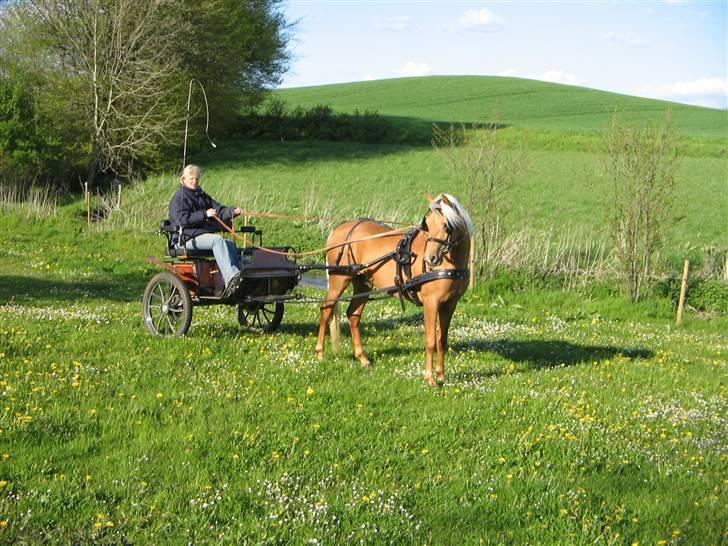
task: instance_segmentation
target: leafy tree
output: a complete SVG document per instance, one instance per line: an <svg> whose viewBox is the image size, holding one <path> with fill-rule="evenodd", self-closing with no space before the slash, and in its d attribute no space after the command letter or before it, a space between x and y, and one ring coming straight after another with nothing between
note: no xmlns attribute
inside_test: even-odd
<svg viewBox="0 0 728 546"><path fill-rule="evenodd" d="M614 241L621 274L627 296L633 301L638 301L645 293L653 278L664 236L664 230L669 220L674 196L674 182L678 161L674 130L669 113L661 125L649 123L642 129L624 125L615 113L604 135L606 154L604 169L612 189L611 234Z"/></svg>
<svg viewBox="0 0 728 546"><path fill-rule="evenodd" d="M288 24L279 8L281 0L189 0L187 16L192 31L179 43L178 52L187 75L200 81L205 88L210 104L211 123L219 130L229 128L242 110L252 108L261 102L267 90L279 84L281 76L287 69L290 56L287 47L293 25Z"/></svg>
<svg viewBox="0 0 728 546"><path fill-rule="evenodd" d="M17 0L0 9L0 75L16 74L33 86L41 110L60 126L68 127L66 134L79 137L75 128L82 127L84 135L81 143L87 150L87 179L93 181L97 174L105 172L128 174L141 166L152 164L174 145L180 146L186 112L187 84L191 77L201 82L210 98L211 112L220 123L236 116L243 105L256 103L266 89L276 84L288 64L287 44L289 28L278 8L279 0L92 0Z"/></svg>

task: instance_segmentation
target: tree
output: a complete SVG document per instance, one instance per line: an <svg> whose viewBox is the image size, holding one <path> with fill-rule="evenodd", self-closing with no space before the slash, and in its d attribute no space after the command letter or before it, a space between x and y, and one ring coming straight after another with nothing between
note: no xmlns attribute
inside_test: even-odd
<svg viewBox="0 0 728 546"><path fill-rule="evenodd" d="M664 236L664 230L669 219L673 200L675 173L678 165L678 158L674 133L669 112L661 125L649 123L642 129L623 125L616 113L612 118L605 132L606 162L604 168L612 189L612 199L610 232L614 242L621 275L627 296L633 301L638 301L644 294L653 276Z"/></svg>
<svg viewBox="0 0 728 546"><path fill-rule="evenodd" d="M182 95L178 59L175 53L175 43L185 32L183 20L179 15L182 6L178 0L31 0L17 4L17 17L35 32L35 38L41 47L36 50L39 57L47 56L46 81L64 82L60 90L72 112L81 115L89 137L90 154L87 171L88 180L92 182L99 171L128 172L130 164L146 160L157 152L159 146L179 131Z"/></svg>
<svg viewBox="0 0 728 546"><path fill-rule="evenodd" d="M211 113L220 124L235 118L243 105L259 101L264 91L277 83L287 67L288 26L278 8L279 0L17 0L0 9L0 74L20 74L23 80L32 82L41 108L60 125L82 126L86 134L88 180L93 181L98 173L107 172L126 174L159 158L165 145L180 147L186 112L187 84L192 77L202 83L210 99Z"/></svg>
<svg viewBox="0 0 728 546"><path fill-rule="evenodd" d="M450 165L457 189L475 222L476 250L481 258L480 263L480 273L484 270L492 246L496 246L503 235L501 223L506 213L505 202L506 196L511 193L519 176L527 167L527 159L521 150L507 150L497 139L497 125L467 127L463 125L458 128L451 124L448 129L444 129L433 123L433 148L444 156Z"/></svg>
<svg viewBox="0 0 728 546"><path fill-rule="evenodd" d="M267 90L280 83L280 77L287 70L290 57L287 48L293 26L288 24L279 8L282 0L189 0L187 4L189 21L192 31L181 44L178 51L186 74L202 83L209 99L212 125L220 130L238 117L242 109L249 108L259 104Z"/></svg>

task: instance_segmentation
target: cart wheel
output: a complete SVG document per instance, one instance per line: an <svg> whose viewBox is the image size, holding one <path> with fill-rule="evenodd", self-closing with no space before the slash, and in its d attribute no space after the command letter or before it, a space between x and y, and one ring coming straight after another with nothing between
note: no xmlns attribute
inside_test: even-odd
<svg viewBox="0 0 728 546"><path fill-rule="evenodd" d="M168 335L181 336L187 332L190 326L192 315L192 303L189 290L183 281L171 273L163 271L150 280L145 290L143 298L143 318L146 328L155 335L164 336Z"/></svg>
<svg viewBox="0 0 728 546"><path fill-rule="evenodd" d="M254 304L238 305L238 321L240 325L260 329L263 333L269 333L275 331L281 324L284 312L284 304L280 302L271 302L263 304Z"/></svg>

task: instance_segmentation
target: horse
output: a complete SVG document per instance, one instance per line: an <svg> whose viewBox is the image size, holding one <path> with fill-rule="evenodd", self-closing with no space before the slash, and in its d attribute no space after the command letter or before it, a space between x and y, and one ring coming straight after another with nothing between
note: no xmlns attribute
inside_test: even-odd
<svg viewBox="0 0 728 546"><path fill-rule="evenodd" d="M315 351L320 361L324 358L324 345L327 327L333 315L334 306L350 283L354 288L347 312L354 354L364 368L371 365L362 344L359 326L364 308L372 292L382 290L390 295L397 295L423 307L424 329L425 365L424 379L432 386L442 385L445 380L444 358L448 347L448 331L457 303L467 289L469 276L468 265L473 224L469 214L453 196L442 193L433 199L426 195L429 206L420 226L405 234L381 222L365 219L346 222L334 228L327 240L326 264L327 270L327 295L320 307L319 329ZM435 352L437 359L434 377L432 368Z"/></svg>

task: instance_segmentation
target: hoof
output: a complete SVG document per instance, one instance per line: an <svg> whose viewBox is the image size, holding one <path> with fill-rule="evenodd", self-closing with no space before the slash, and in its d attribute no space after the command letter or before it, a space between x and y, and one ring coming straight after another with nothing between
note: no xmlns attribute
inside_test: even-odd
<svg viewBox="0 0 728 546"><path fill-rule="evenodd" d="M438 384L431 375L429 376L425 376L425 380L431 388L432 387L436 387L439 385Z"/></svg>
<svg viewBox="0 0 728 546"><path fill-rule="evenodd" d="M359 354L361 355L355 355L355 356L359 361L362 368L366 368L371 367L371 363L367 356L363 353Z"/></svg>
<svg viewBox="0 0 728 546"><path fill-rule="evenodd" d="M322 351L316 351L316 354L318 361L323 361L324 359L324 352Z"/></svg>

